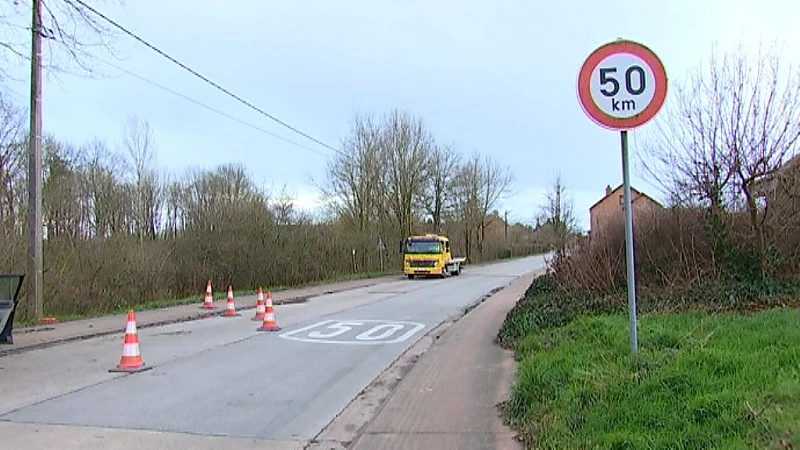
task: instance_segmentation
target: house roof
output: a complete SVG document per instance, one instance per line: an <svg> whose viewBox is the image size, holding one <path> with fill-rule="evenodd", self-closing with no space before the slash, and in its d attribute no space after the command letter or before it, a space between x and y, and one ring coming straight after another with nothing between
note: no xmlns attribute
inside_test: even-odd
<svg viewBox="0 0 800 450"><path fill-rule="evenodd" d="M800 165L800 152L789 159L782 164L773 172L754 181L752 189L758 194L763 194L764 191L769 189L770 184L777 178L779 178L788 170Z"/></svg>
<svg viewBox="0 0 800 450"><path fill-rule="evenodd" d="M600 204L606 199L621 189L624 186L621 184L618 186L609 193L605 195L592 205L589 209L590 211ZM663 207L660 203L648 195L632 187L631 186L631 191L646 199L660 207Z"/></svg>
<svg viewBox="0 0 800 450"><path fill-rule="evenodd" d="M800 153L798 153L785 162L782 166L782 169L789 166L800 163Z"/></svg>

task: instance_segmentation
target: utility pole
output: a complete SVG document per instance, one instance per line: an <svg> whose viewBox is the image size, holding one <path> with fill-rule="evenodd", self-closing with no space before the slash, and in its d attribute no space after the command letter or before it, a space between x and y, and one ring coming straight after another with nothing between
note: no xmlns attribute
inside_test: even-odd
<svg viewBox="0 0 800 450"><path fill-rule="evenodd" d="M32 38L31 74L30 121L28 183L28 254L27 263L28 273L26 278L28 282L28 307L32 309L35 318L41 318L43 314L43 264L42 197L42 158L41 154L42 134L42 122L41 99L42 95L41 34L41 0L32 0L32 25L31 30Z"/></svg>
<svg viewBox="0 0 800 450"><path fill-rule="evenodd" d="M506 210L504 214L504 221L505 229L504 231L505 235L505 239L507 243L508 239L508 211Z"/></svg>

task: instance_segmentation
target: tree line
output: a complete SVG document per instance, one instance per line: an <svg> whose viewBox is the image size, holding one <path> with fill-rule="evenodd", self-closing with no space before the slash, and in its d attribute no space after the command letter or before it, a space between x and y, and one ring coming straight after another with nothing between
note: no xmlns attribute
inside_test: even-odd
<svg viewBox="0 0 800 450"><path fill-rule="evenodd" d="M329 160L324 183L320 185L325 208L317 215L299 210L286 192L270 192L258 185L251 174L238 164L225 164L212 168L189 168L181 175L167 173L157 166L157 138L147 121L133 116L125 123L119 144L113 145L95 138L77 146L48 134L43 141L43 198L45 313L65 315L104 312L154 300L199 295L210 278L219 289L230 283L238 289L253 289L256 285L289 286L383 269L397 274L401 262L400 241L410 233L443 232L452 238L454 251L476 262L536 252L548 245L531 225L508 224L497 210L513 179L510 171L489 157L475 152L466 159L451 146L440 146L421 119L396 109L380 117L357 116L338 153ZM0 96L0 270L23 271L26 246L27 134L25 110Z"/></svg>
<svg viewBox="0 0 800 450"><path fill-rule="evenodd" d="M436 141L422 119L402 111L394 110L382 115L357 115L352 122L350 132L343 142L342 151L332 158L328 165L326 182L321 189L332 213L346 222L357 235L368 237L360 251L368 259L370 243L389 241L396 246L406 236L415 232L441 232L453 236L456 250L462 252L471 261L484 259L487 255L487 230L498 218L494 212L510 189L513 178L512 172L488 156L477 153L465 156L450 146Z"/></svg>

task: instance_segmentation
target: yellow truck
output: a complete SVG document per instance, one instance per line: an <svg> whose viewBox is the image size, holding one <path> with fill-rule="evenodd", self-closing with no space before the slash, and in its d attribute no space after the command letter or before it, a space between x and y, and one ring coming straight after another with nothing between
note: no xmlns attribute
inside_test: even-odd
<svg viewBox="0 0 800 450"><path fill-rule="evenodd" d="M403 247L403 272L410 280L417 276L435 276L444 278L450 275L460 275L464 263L466 259L462 257L454 258L451 253L450 240L445 236L437 234L425 234L406 237Z"/></svg>

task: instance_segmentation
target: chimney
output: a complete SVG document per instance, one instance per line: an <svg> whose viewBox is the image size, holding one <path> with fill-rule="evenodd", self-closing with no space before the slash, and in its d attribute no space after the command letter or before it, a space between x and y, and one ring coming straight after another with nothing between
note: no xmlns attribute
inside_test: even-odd
<svg viewBox="0 0 800 450"><path fill-rule="evenodd" d="M607 185L606 190L606 196L610 195L612 193L612 189L610 185Z"/></svg>

